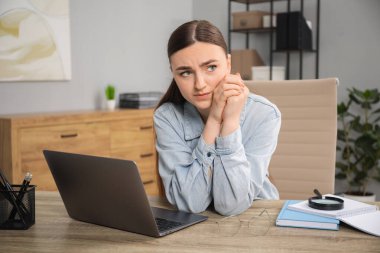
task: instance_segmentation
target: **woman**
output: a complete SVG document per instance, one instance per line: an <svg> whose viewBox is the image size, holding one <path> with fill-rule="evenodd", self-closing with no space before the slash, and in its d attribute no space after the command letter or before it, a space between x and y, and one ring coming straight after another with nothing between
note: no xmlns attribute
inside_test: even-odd
<svg viewBox="0 0 380 253"><path fill-rule="evenodd" d="M251 206L253 199L278 199L278 191L268 178L268 166L276 145L282 117L277 107L264 98L249 93L239 74L231 74L231 58L227 51L227 46L220 31L208 21L191 21L180 26L172 34L168 43L168 54L173 81L155 111L154 120L157 137L157 149L159 156L159 172L163 182L167 199L181 210L197 213L205 210L213 202L215 210L222 215L232 215L241 213Z"/></svg>

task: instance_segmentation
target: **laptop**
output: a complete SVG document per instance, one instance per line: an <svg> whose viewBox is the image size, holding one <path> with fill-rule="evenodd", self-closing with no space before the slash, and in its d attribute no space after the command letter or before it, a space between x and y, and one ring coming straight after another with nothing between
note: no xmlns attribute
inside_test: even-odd
<svg viewBox="0 0 380 253"><path fill-rule="evenodd" d="M206 216L179 211L159 208L150 206L136 163L134 161L77 154L45 150L43 152L69 216L74 219L85 222L145 235L153 237L160 237L203 221L208 220Z"/></svg>

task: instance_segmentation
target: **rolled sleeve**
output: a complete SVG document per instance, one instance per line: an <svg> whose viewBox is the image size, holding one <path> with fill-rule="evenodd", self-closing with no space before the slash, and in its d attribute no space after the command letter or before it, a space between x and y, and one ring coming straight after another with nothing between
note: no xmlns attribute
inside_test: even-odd
<svg viewBox="0 0 380 253"><path fill-rule="evenodd" d="M196 147L193 152L193 158L198 160L207 167L211 166L216 154L215 146L214 144L208 145L204 140L203 136L201 136Z"/></svg>
<svg viewBox="0 0 380 253"><path fill-rule="evenodd" d="M239 128L227 136L221 137L220 136L216 138L216 151L218 155L229 155L236 152L242 145L242 138L241 129L239 126Z"/></svg>

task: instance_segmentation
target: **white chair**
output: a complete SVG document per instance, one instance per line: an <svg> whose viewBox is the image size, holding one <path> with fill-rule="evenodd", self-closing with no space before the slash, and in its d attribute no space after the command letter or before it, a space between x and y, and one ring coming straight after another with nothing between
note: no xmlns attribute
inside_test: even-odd
<svg viewBox="0 0 380 253"><path fill-rule="evenodd" d="M271 180L276 186L280 193L280 199L305 199L313 195L313 189L317 188L322 193L334 193L337 126L337 87L338 81L335 77L329 79L273 81L244 81L251 92L265 97L278 106L282 114L282 123L277 148L272 157L269 168Z"/></svg>

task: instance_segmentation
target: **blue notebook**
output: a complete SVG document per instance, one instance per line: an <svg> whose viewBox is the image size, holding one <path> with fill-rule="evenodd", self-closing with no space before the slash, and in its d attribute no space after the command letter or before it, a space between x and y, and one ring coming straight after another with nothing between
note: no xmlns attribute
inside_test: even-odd
<svg viewBox="0 0 380 253"><path fill-rule="evenodd" d="M307 213L301 212L296 211L288 209L288 205L297 203L302 201L296 200L287 200L284 204L281 211L278 216L276 220L276 225L279 226L293 227L306 228L318 229L333 230L339 230L339 220L337 219L324 217Z"/></svg>

